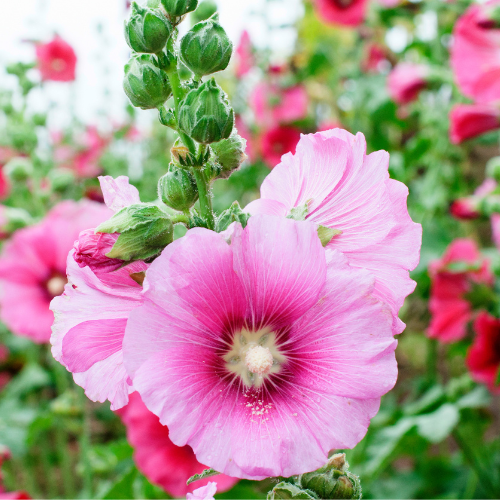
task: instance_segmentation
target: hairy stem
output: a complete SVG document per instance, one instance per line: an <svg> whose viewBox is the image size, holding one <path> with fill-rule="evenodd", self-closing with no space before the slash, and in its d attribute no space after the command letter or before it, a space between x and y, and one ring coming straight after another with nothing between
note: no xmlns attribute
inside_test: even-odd
<svg viewBox="0 0 500 500"><path fill-rule="evenodd" d="M212 204L211 195L209 185L205 172L201 169L196 168L192 168L191 170L195 178L198 189L199 197L200 209L200 213L202 217L207 221L208 228L214 230L215 226Z"/></svg>

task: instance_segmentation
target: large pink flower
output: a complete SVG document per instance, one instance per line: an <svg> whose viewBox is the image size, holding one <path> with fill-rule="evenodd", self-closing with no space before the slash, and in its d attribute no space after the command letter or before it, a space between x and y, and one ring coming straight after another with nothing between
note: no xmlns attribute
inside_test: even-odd
<svg viewBox="0 0 500 500"><path fill-rule="evenodd" d="M415 284L409 277L409 271L418 265L421 240L421 225L412 222L407 210L406 201L408 190L405 185L388 177L389 154L382 150L366 156L366 143L363 134L359 133L355 136L343 130L335 129L314 134L302 136L295 155L290 154L284 155L280 164L276 166L264 181L261 188L261 198L249 204L246 210L253 214L273 214L285 217L295 208L304 209L307 220L343 232L333 238L327 247L339 250L345 254L351 266L366 269L376 278L375 295L391 306L394 317L395 333L400 333L405 327L397 316L406 296L414 290Z"/></svg>
<svg viewBox="0 0 500 500"><path fill-rule="evenodd" d="M96 252L89 248L93 242L96 247L99 241L89 237L89 231L85 231L80 234L80 239L86 239L86 245L76 242L74 251L69 253L67 268L68 281L63 295L54 299L51 304L55 317L51 339L53 356L73 374L76 383L84 388L86 394L91 400L103 402L109 399L112 409L122 408L128 401L128 395L134 390L123 365L122 343L128 316L131 310L140 305L142 301L142 282L147 266L144 262L138 261L123 267L106 264L115 260L103 257L94 268L94 262L87 254L85 259L76 252L85 250L94 257ZM108 176L99 178L106 203L110 209L117 211L126 206L139 201L137 189L128 183L128 178L123 176L116 179Z"/></svg>
<svg viewBox="0 0 500 500"><path fill-rule="evenodd" d="M305 118L307 116L308 96L305 89L301 84L286 88L282 88L275 84L261 83L255 87L250 98L250 103L255 115L258 126L274 127L280 124L288 123Z"/></svg>
<svg viewBox="0 0 500 500"><path fill-rule="evenodd" d="M472 308L465 295L472 290L473 283L479 283L492 284L494 279L489 267L489 263L480 254L474 241L467 239L456 239L447 249L442 258L431 263L429 270L432 284L429 305L431 316L431 322L427 333L430 338L435 338L445 343L455 342L465 337L467 332L467 325L472 317Z"/></svg>
<svg viewBox="0 0 500 500"><path fill-rule="evenodd" d="M36 225L17 231L12 238L5 246L0 257L0 283L1 287L0 304L1 308L0 315L1 319L15 334L28 337L35 342L40 343L49 341L51 326L54 318L49 306L51 299L62 293L66 279L66 258L80 232L85 229L96 226L108 218L113 213L101 204L86 200L78 202L68 201L61 202L49 212L43 221Z"/></svg>
<svg viewBox="0 0 500 500"><path fill-rule="evenodd" d="M450 114L450 139L452 143L459 144L469 139L471 139L487 132L500 128L500 109L489 105L473 104L458 104L453 107Z"/></svg>
<svg viewBox="0 0 500 500"><path fill-rule="evenodd" d="M198 462L192 449L188 446L178 447L170 440L168 427L160 424L158 417L148 410L137 392L130 395L130 402L118 412L127 430L127 438L134 450L134 460L138 468L151 482L160 486L173 497L183 497L189 492L212 481L216 482L220 492L230 489L238 480L221 474L213 478L198 481L188 486L186 484L187 480L193 475L201 473L206 467Z"/></svg>
<svg viewBox="0 0 500 500"><path fill-rule="evenodd" d="M367 0L313 0L319 15L325 22L340 25L352 27L359 25L364 21L367 8Z"/></svg>
<svg viewBox="0 0 500 500"><path fill-rule="evenodd" d="M38 66L41 74L42 80L48 80L66 82L75 80L75 73L77 58L75 53L72 47L57 35L51 42L43 44L36 45L36 54L38 61Z"/></svg>
<svg viewBox="0 0 500 500"><path fill-rule="evenodd" d="M479 103L487 103L500 100L500 29L495 29L487 24L487 12L491 7L500 5L500 0L494 0L482 5L471 5L462 17L456 23L453 33L453 44L451 50L451 65L458 85L463 93Z"/></svg>
<svg viewBox="0 0 500 500"><path fill-rule="evenodd" d="M391 72L388 77L387 83L388 87L388 91L392 99L399 104L406 104L416 99L418 95L427 85L427 79L429 71L428 67L422 64L407 63L403 62L398 64Z"/></svg>
<svg viewBox="0 0 500 500"><path fill-rule="evenodd" d="M198 460L232 477L259 479L272 476L288 476L313 470L324 464L331 449L352 448L365 434L370 420L377 412L381 396L393 387L398 373L394 353L397 342L392 335L391 316L386 306L372 297L374 279L368 272L350 267L342 253L322 248L314 223L270 216L253 216L244 230L237 224L233 225L230 245L218 234L202 228L193 229L167 247L148 269L145 283L144 304L131 312L124 340L124 358L127 370L147 407L169 428L172 441L179 446L191 445Z"/></svg>

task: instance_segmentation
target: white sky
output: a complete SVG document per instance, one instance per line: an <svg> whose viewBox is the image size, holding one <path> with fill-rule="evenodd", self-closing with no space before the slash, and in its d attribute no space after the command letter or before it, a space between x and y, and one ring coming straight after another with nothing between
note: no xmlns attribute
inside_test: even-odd
<svg viewBox="0 0 500 500"><path fill-rule="evenodd" d="M71 108L79 118L86 122L95 122L99 116L105 114L118 120L122 117L125 98L121 86L124 65L128 59L129 51L123 37L123 21L126 16L124 0L0 0L0 67L17 60L30 61L35 57L32 44L21 41L32 39L49 40L56 31L75 48L78 57L77 80L76 84L47 83L43 91L37 90L32 97L31 106L41 111L50 106L57 109L53 114L56 125L63 124L68 116L67 110ZM236 44L243 29L247 29L258 46L270 46L277 54L286 55L293 46L295 34L293 29L282 29L270 37L266 27L270 23L280 25L293 22L302 11L301 0L216 0L219 6L221 22L232 40ZM11 87L13 83L12 77L0 70L0 89ZM98 24L102 24L102 32L98 32Z"/></svg>

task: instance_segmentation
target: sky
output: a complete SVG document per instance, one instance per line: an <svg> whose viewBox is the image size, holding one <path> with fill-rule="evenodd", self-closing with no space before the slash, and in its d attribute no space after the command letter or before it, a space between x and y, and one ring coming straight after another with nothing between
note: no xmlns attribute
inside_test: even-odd
<svg viewBox="0 0 500 500"><path fill-rule="evenodd" d="M43 89L35 91L31 97L30 107L40 112L52 107L51 117L57 125L63 125L70 115L67 110L71 110L80 120L89 123L99 122L103 116L110 116L117 121L123 119L126 99L122 89L123 66L127 61L130 53L123 37L123 22L127 15L124 0L25 0L13 2L0 0L0 67L19 60L31 62L34 58L34 49L29 40L48 41L56 32L74 47L78 57L77 80L74 84L46 83ZM216 0L219 6L220 20L233 42L237 44L242 31L248 30L254 43L259 46L270 46L278 57L286 57L293 47L295 36L293 28L285 28L270 36L267 28L269 24L292 24L302 11L302 0ZM13 77L0 70L0 89L10 88L14 83Z"/></svg>

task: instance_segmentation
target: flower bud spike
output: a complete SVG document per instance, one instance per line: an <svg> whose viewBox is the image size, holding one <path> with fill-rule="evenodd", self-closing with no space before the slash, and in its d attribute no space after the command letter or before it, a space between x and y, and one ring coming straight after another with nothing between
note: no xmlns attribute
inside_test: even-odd
<svg viewBox="0 0 500 500"><path fill-rule="evenodd" d="M169 17L173 18L177 17L181 17L188 13L193 11L197 8L198 4L198 0L161 0L161 4L162 4Z"/></svg>

